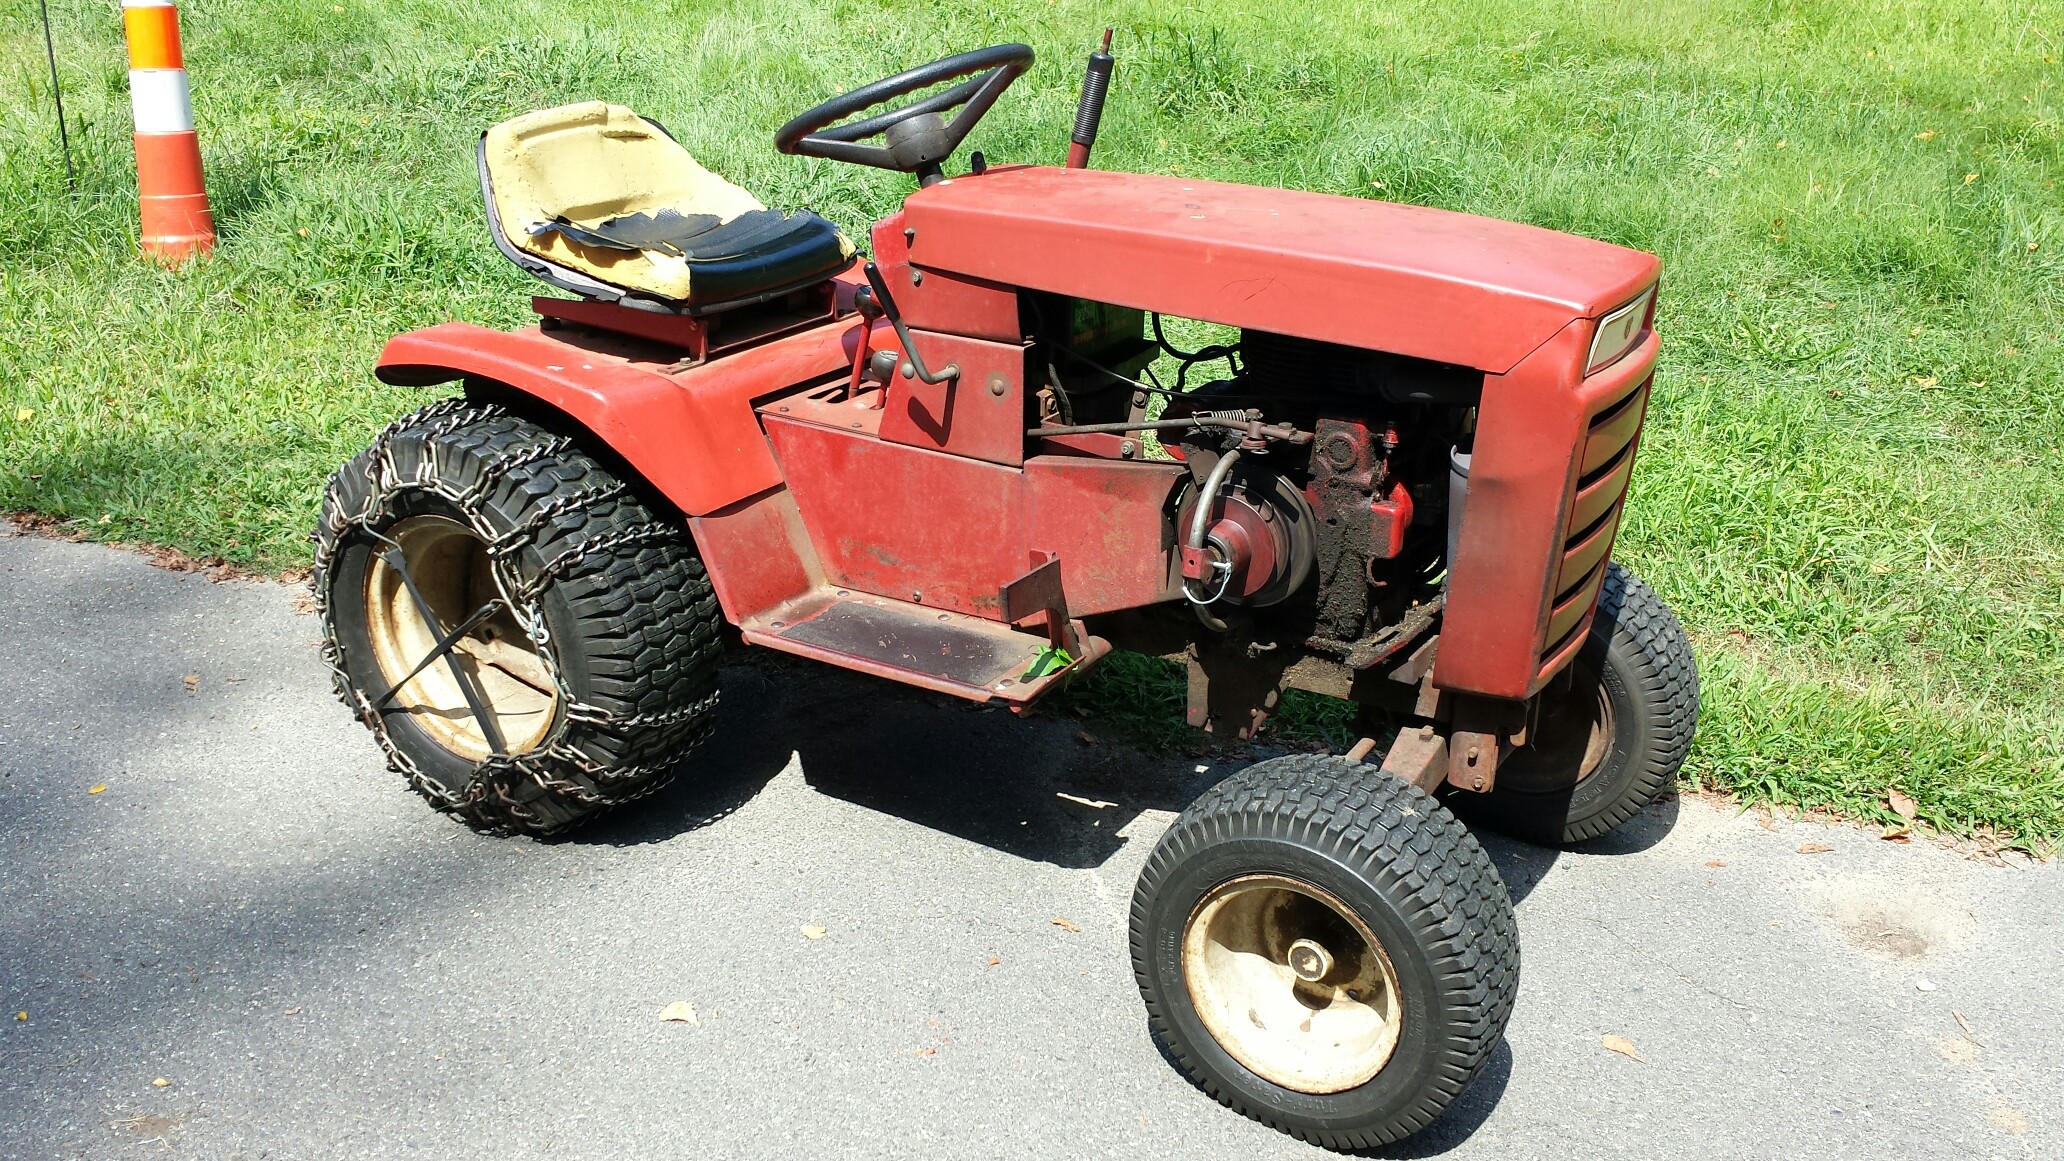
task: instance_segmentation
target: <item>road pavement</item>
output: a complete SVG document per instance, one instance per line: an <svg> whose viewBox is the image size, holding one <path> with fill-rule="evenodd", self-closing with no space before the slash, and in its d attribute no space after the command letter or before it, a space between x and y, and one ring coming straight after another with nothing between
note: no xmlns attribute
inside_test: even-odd
<svg viewBox="0 0 2064 1161"><path fill-rule="evenodd" d="M1074 721L1026 720L799 664L729 665L718 735L687 775L663 793L562 842L483 838L430 811L385 769L366 733L334 701L297 588L166 571L120 549L0 536L0 1158L625 1158L728 1157L1281 1158L1322 1154L1221 1108L1183 1080L1151 1043L1126 959L1124 912L1140 863L1175 811L1231 767L1083 743ZM1581 851L1556 852L1485 838L1517 904L1525 966L1516 1015L1485 1075L1433 1128L1387 1153L1410 1157L2064 1157L2064 878L2057 867L1985 861L1926 841L1902 846L1850 827L1774 822L1686 797ZM657 1019L676 1000L693 1006L695 1024ZM1623 1036L1640 1059L1604 1047Z"/></svg>

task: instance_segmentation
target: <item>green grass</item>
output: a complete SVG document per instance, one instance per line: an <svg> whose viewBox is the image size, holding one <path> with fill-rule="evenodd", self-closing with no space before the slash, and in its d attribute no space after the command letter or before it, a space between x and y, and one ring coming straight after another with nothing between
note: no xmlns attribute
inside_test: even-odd
<svg viewBox="0 0 2064 1161"><path fill-rule="evenodd" d="M429 396L376 386L365 371L387 334L450 317L515 324L532 286L489 247L480 222L469 147L486 123L545 103L604 96L662 118L700 158L776 203L809 204L853 229L895 204L903 178L774 154L772 129L818 97L957 48L1025 38L1044 59L984 124L975 143L998 160L1058 160L1084 47L1106 20L1120 26L1120 65L1098 163L1433 204L1539 223L1659 252L1666 264L1663 365L1620 553L1680 610L1701 644L1709 692L1690 776L1752 799L1883 816L1879 795L1897 785L1941 828L2049 850L2064 826L2064 195L2058 192L2064 13L2046 0L1695 0L1257 5L698 2L586 7L526 0L196 0L185 7L188 52L223 245L215 259L173 274L137 263L122 44L114 4L52 0L81 181L68 198L57 158L33 2L4 0L0 34L0 506L57 513L99 537L161 542L269 570L301 565L322 477L388 420ZM1091 691L1106 711L1166 727L1172 686L1164 670L1117 665ZM1306 734L1339 730L1339 717L1301 701L1286 716Z"/></svg>

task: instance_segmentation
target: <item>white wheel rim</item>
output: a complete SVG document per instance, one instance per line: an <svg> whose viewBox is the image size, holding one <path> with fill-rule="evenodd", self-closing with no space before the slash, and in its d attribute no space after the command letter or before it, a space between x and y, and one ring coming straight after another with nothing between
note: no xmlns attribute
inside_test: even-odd
<svg viewBox="0 0 2064 1161"><path fill-rule="evenodd" d="M1403 1011L1395 971L1382 945L1354 912L1325 890L1282 875L1252 875L1221 884L1197 903L1185 927L1182 948L1183 974L1193 1006L1216 1042L1242 1065L1269 1082L1305 1094L1329 1094L1356 1088L1374 1078L1392 1058L1401 1031Z"/></svg>
<svg viewBox="0 0 2064 1161"><path fill-rule="evenodd" d="M461 637L449 654L470 675L510 754L534 750L550 730L560 698L548 667L505 607ZM498 594L483 542L466 526L442 516L417 516L398 522L386 535L399 544L412 578L439 620L449 629ZM443 632L425 622L401 578L376 552L368 569L365 596L368 633L377 666L389 685L408 673L432 652ZM471 713L462 688L445 661L436 661L401 685L392 698L435 742L463 758L477 762L491 755L487 735Z"/></svg>

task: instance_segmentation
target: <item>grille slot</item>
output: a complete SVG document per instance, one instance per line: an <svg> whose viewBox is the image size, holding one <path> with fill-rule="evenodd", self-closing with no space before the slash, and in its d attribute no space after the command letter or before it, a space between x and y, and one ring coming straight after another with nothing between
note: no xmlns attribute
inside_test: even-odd
<svg viewBox="0 0 2064 1161"><path fill-rule="evenodd" d="M1602 407L1591 419L1579 462L1579 477L1563 519L1564 539L1554 577L1546 647L1539 658L1539 674L1559 665L1578 643L1594 606L1617 526L1632 465L1634 445L1645 415L1650 383L1644 380Z"/></svg>

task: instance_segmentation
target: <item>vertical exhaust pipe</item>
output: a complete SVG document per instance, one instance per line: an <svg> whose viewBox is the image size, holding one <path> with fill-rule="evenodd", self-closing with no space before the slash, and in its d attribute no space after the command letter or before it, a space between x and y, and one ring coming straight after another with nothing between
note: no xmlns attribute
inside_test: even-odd
<svg viewBox="0 0 2064 1161"><path fill-rule="evenodd" d="M1115 58L1109 53L1113 29L1107 28L1103 35L1102 47L1090 56L1081 92L1066 167L1072 169L1086 168L1099 128Z"/></svg>

